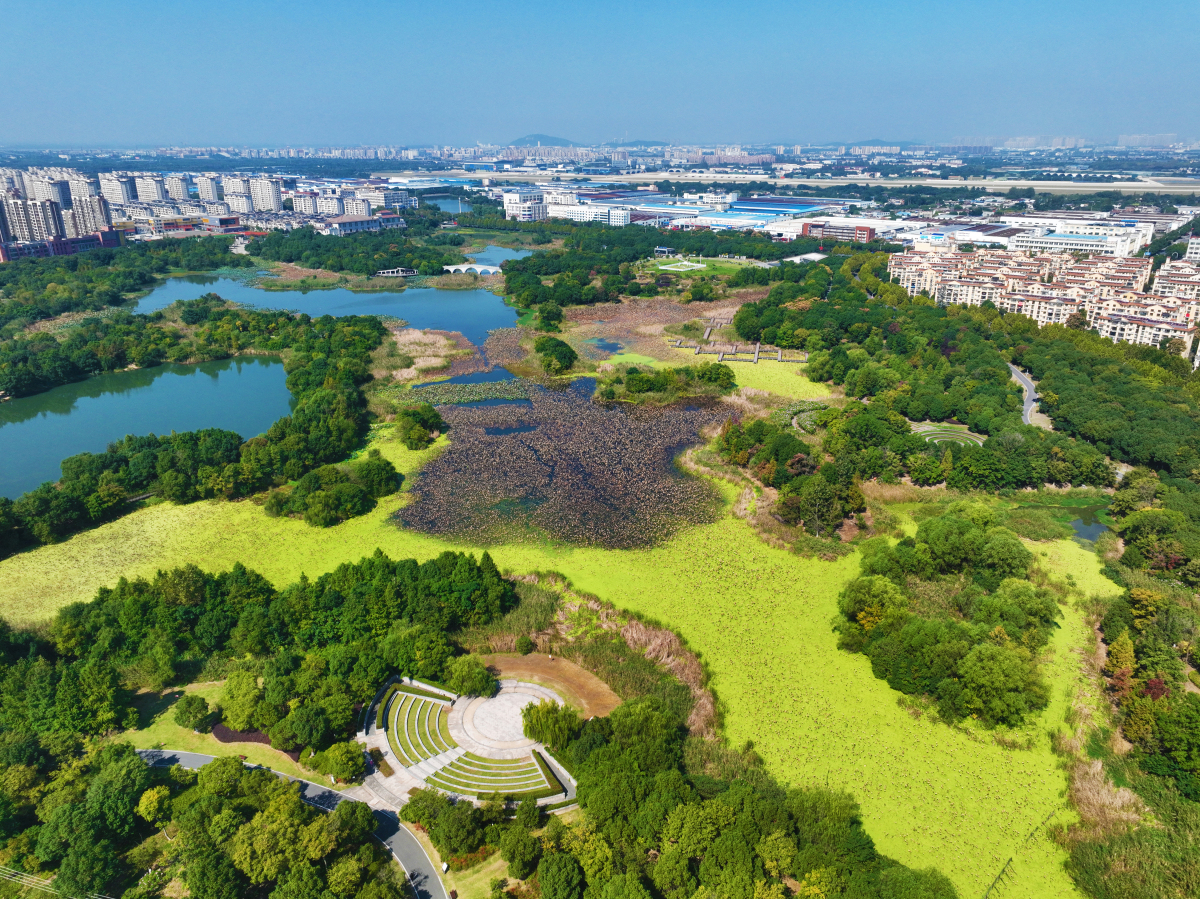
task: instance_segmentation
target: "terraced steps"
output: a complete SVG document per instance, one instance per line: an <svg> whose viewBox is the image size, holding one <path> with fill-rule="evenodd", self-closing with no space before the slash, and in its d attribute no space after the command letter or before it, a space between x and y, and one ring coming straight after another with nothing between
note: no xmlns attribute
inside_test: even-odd
<svg viewBox="0 0 1200 899"><path fill-rule="evenodd" d="M492 760L465 753L426 779L431 785L458 793L472 795L495 793L516 794L543 791L551 787L532 757L509 760Z"/></svg>

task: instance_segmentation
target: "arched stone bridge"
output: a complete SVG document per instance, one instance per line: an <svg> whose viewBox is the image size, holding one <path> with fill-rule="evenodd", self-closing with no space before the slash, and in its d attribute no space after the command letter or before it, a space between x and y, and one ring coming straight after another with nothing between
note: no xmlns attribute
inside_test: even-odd
<svg viewBox="0 0 1200 899"><path fill-rule="evenodd" d="M496 266L473 263L466 263L455 265L448 265L442 266L446 272L457 273L474 272L482 275L490 275L497 274L501 272L500 266Z"/></svg>

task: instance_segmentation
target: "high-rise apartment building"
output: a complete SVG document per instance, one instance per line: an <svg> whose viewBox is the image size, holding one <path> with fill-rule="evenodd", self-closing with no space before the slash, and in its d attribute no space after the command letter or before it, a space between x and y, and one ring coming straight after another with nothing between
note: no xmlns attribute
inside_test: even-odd
<svg viewBox="0 0 1200 899"><path fill-rule="evenodd" d="M67 237L78 237L98 232L111 227L111 216L107 201L101 197L93 196L77 198L71 210L63 210L63 218Z"/></svg>
<svg viewBox="0 0 1200 899"><path fill-rule="evenodd" d="M94 197L98 195L98 191L95 183L86 178L74 178L69 180L69 187L72 205L79 200L90 197Z"/></svg>
<svg viewBox="0 0 1200 899"><path fill-rule="evenodd" d="M371 213L371 204L369 200L363 198L353 197L348 197L343 200L343 207L346 215L363 216L369 216Z"/></svg>
<svg viewBox="0 0 1200 899"><path fill-rule="evenodd" d="M168 198L163 177L156 175L141 175L136 178L136 186L138 202L166 201Z"/></svg>
<svg viewBox="0 0 1200 899"><path fill-rule="evenodd" d="M44 178L39 178L33 181L33 193L30 199L52 201L58 204L61 209L70 208L72 199L68 181Z"/></svg>
<svg viewBox="0 0 1200 899"><path fill-rule="evenodd" d="M101 174L99 180L101 194L110 204L123 205L134 203L137 199L136 186L132 177L117 173Z"/></svg>
<svg viewBox="0 0 1200 899"><path fill-rule="evenodd" d="M12 238L18 241L39 241L65 236L65 229L61 209L56 202L48 200L22 200L14 198L4 199L4 208Z"/></svg>
<svg viewBox="0 0 1200 899"><path fill-rule="evenodd" d="M405 208L408 197L407 191L388 188L378 189L361 189L356 192L358 197L368 200L374 208Z"/></svg>
<svg viewBox="0 0 1200 899"><path fill-rule="evenodd" d="M199 198L203 201L218 201L220 197L218 192L219 188L220 180L218 176L214 174L205 174L197 177L195 182L197 187Z"/></svg>
<svg viewBox="0 0 1200 899"><path fill-rule="evenodd" d="M225 201L228 205L231 211L246 214L254 212L254 207L252 198L249 194L235 193L226 193L226 197Z"/></svg>
<svg viewBox="0 0 1200 899"><path fill-rule="evenodd" d="M316 215L318 211L317 201L318 197L317 193L312 191L296 191L293 195L292 199L294 212L302 214Z"/></svg>
<svg viewBox="0 0 1200 899"><path fill-rule="evenodd" d="M1187 262L1200 263L1200 237L1189 237L1186 253L1184 258Z"/></svg>
<svg viewBox="0 0 1200 899"><path fill-rule="evenodd" d="M238 176L224 176L222 179L223 190L227 200L231 194L250 195L250 179Z"/></svg>
<svg viewBox="0 0 1200 899"><path fill-rule="evenodd" d="M12 238L8 223L6 208L6 204L0 200L0 244L9 242ZM0 196L4 196L1 191Z"/></svg>
<svg viewBox="0 0 1200 899"><path fill-rule="evenodd" d="M166 192L169 198L174 200L185 201L189 200L189 192L191 181L190 176L186 174L176 174L165 177L165 184Z"/></svg>
<svg viewBox="0 0 1200 899"><path fill-rule="evenodd" d="M339 216L345 214L344 204L342 198L334 196L321 196L317 198L317 210L319 214L326 215Z"/></svg>
<svg viewBox="0 0 1200 899"><path fill-rule="evenodd" d="M276 180L267 178L257 178L250 181L250 191L255 211L279 212L284 209L280 182Z"/></svg>

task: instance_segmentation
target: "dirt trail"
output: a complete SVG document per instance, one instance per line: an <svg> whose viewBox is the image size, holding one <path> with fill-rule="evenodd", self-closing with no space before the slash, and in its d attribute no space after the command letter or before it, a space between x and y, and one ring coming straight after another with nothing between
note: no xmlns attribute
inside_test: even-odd
<svg viewBox="0 0 1200 899"><path fill-rule="evenodd" d="M594 716L601 717L606 716L621 703L621 699L599 678L572 662L556 657L551 661L547 655L538 653L529 655L497 654L481 656L485 664L497 670L501 678L513 678L539 684L555 691L567 702L581 710L585 718Z"/></svg>

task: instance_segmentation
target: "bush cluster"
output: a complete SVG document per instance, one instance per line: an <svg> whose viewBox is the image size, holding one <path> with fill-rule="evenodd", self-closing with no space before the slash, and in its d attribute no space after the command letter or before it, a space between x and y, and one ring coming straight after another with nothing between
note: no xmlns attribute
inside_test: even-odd
<svg viewBox="0 0 1200 899"><path fill-rule="evenodd" d="M281 488L271 491L264 504L265 512L270 516L301 515L307 523L321 527L328 527L350 518L365 514L374 508L378 499L393 494L400 488L403 478L391 462L383 458L377 449L372 449L365 460L351 465L325 465L304 475L291 489Z"/></svg>
<svg viewBox="0 0 1200 899"><path fill-rule="evenodd" d="M607 400L642 398L652 395L665 401L671 401L685 396L711 394L716 395L729 393L736 385L733 369L722 363L703 362L696 366L686 366L678 368L667 367L657 368L644 372L636 366L621 366L616 368L612 374L598 380L595 395L602 399Z"/></svg>
<svg viewBox="0 0 1200 899"><path fill-rule="evenodd" d="M570 345L560 339L549 336L538 336L534 344L534 351L540 358L541 365L546 374L557 375L569 371L574 365L578 359L578 354Z"/></svg>
<svg viewBox="0 0 1200 899"><path fill-rule="evenodd" d="M1017 725L1048 704L1049 692L1038 672L1037 655L1048 643L1060 614L1055 596L1027 581L1034 558L1013 531L998 525L992 509L978 502L957 502L940 515L921 522L915 537L907 537L892 547L883 538L862 545L861 576L849 584L839 599L841 648L865 653L871 660L874 673L900 692L936 698L940 714L949 721L971 716L989 725Z"/></svg>

